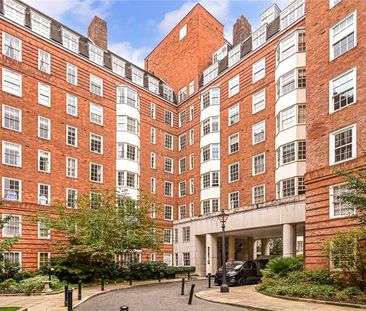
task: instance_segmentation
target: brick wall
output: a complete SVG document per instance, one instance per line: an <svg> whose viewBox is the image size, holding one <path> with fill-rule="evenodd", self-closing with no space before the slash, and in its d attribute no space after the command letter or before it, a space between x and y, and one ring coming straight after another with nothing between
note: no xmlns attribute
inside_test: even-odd
<svg viewBox="0 0 366 311"><path fill-rule="evenodd" d="M329 166L329 134L337 130L352 124L357 123L357 157L361 157L365 148L366 134L366 117L364 111L366 81L363 72L365 72L365 65L360 56L365 54L365 21L366 3L358 1L342 1L334 7L329 10L329 1L316 0L307 2L307 17L306 21L307 41L307 157L306 196L307 209L306 214L306 267L311 268L328 267L329 263L322 253L321 242L336 232L349 230L355 227L355 222L347 218L330 219L329 204L329 187L344 181L335 175L335 171L340 168L345 169L360 168L366 164L362 159L357 159L333 166ZM333 61L329 61L329 44L330 28L336 24L357 9L357 46ZM357 102L333 113L329 113L329 81L353 67L357 67Z"/></svg>

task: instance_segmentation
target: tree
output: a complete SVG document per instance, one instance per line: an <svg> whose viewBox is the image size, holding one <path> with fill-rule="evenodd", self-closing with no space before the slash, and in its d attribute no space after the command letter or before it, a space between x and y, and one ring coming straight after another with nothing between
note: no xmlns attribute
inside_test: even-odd
<svg viewBox="0 0 366 311"><path fill-rule="evenodd" d="M339 274L344 281L350 281L362 290L366 290L366 200L366 168L348 171L344 170L338 170L337 173L339 176L343 177L346 183L346 190L339 195L338 199L349 206L351 211L350 216L357 220L359 224L357 229L346 232L341 232L326 240L323 245L323 250L325 254L329 259L334 268L340 271ZM352 211L355 206L355 212Z"/></svg>
<svg viewBox="0 0 366 311"><path fill-rule="evenodd" d="M115 191L111 190L105 190L93 196L85 195L81 196L78 200L76 209L67 209L61 204L56 204L56 217L48 217L49 226L63 233L67 237L68 241L58 246L65 251L78 250L87 251L95 254L114 254L130 250L146 248L156 249L159 245L158 240L153 231L157 224L150 218L151 200L146 196L142 194L140 199L135 201L124 195L117 195Z"/></svg>
<svg viewBox="0 0 366 311"><path fill-rule="evenodd" d="M40 217L45 220L48 226L55 229L60 232L66 237L65 241L60 242L56 245L64 262L76 261L80 260L76 268L90 265L90 269L98 270L98 267L104 267L111 264L114 260L115 255L142 249L158 249L160 244L160 240L155 233L156 222L150 218L151 208L153 201L147 196L142 193L139 199L135 201L124 195L117 194L115 190L105 190L97 192L93 189L92 195L84 195L78 198L77 203L77 208L73 209L68 209L60 202L55 205L55 212L52 214L41 213Z"/></svg>
<svg viewBox="0 0 366 311"><path fill-rule="evenodd" d="M343 202L351 205L357 207L357 209L354 217L357 219L362 227L366 225L366 167L361 169L351 171L339 170L337 172L338 175L343 177L346 182L346 187L348 191L346 191L339 197Z"/></svg>
<svg viewBox="0 0 366 311"><path fill-rule="evenodd" d="M325 241L323 245L323 249L325 253L329 258L333 269L339 271L339 276L343 282L351 282L353 286L358 286L363 292L366 288L366 231L362 229L346 232L338 233Z"/></svg>

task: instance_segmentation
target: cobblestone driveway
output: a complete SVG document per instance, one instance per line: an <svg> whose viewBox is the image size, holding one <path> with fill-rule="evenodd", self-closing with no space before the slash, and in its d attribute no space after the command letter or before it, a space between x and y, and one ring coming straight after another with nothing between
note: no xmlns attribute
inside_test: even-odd
<svg viewBox="0 0 366 311"><path fill-rule="evenodd" d="M79 311L120 311L120 306L125 305L129 307L129 311L180 311L184 310L201 311L245 311L246 309L207 302L198 298L194 297L192 305L188 305L188 293L191 283L187 284L185 297L180 295L181 283L173 283L169 284L161 284L146 286L140 286L114 291L92 298L79 306L76 310ZM193 281L196 285L195 292L207 289L207 281Z"/></svg>

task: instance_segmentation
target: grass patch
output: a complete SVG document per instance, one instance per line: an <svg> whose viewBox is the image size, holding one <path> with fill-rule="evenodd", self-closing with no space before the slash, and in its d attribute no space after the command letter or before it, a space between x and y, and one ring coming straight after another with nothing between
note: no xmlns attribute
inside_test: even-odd
<svg viewBox="0 0 366 311"><path fill-rule="evenodd" d="M0 311L16 311L20 309L17 307L0 307Z"/></svg>

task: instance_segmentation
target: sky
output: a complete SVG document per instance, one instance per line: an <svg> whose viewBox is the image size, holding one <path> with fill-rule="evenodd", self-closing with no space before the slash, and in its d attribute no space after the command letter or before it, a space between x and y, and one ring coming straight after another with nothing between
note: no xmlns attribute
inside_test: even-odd
<svg viewBox="0 0 366 311"><path fill-rule="evenodd" d="M110 50L132 62L143 67L143 59L188 12L198 1L225 26L225 36L230 42L232 38L232 25L240 15L244 15L252 25L254 31L259 25L259 15L270 6L276 2L282 10L288 4L288 0L201 0L197 1L191 0L23 0L23 1L80 33L86 36L88 25L95 14L106 20L108 24L108 45Z"/></svg>

